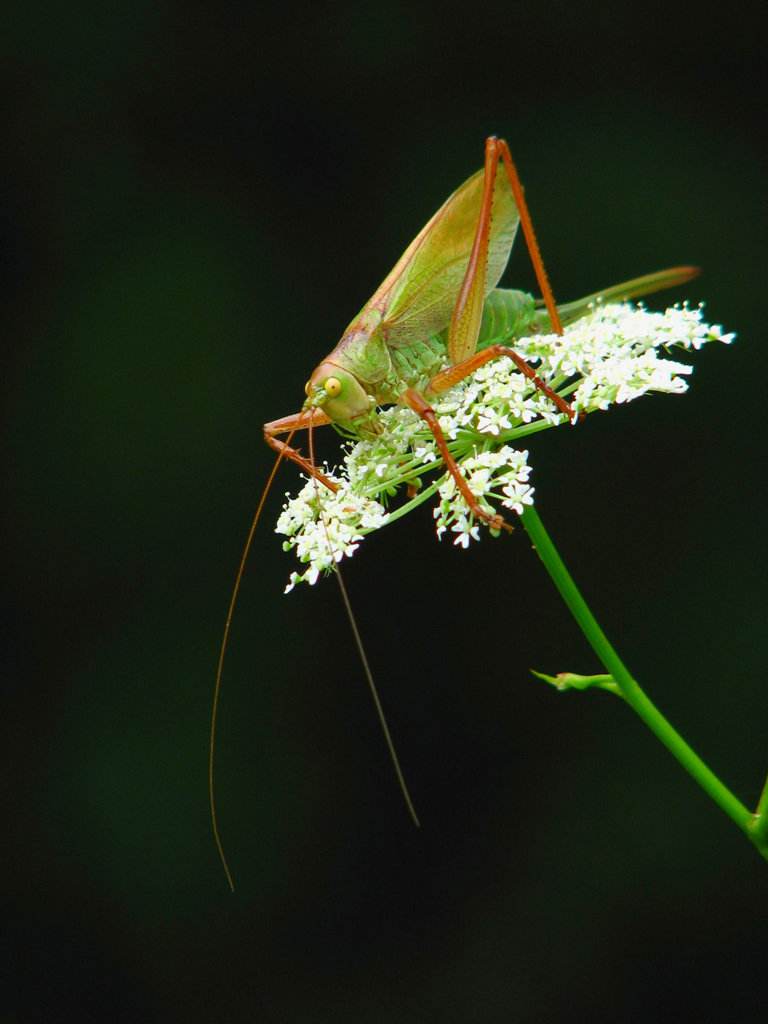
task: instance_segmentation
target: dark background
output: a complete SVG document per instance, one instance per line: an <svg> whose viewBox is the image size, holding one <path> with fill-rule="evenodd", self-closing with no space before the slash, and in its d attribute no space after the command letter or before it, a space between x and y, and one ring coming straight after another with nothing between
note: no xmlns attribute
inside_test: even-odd
<svg viewBox="0 0 768 1024"><path fill-rule="evenodd" d="M768 767L764 525L765 75L763 4L726 5L718 16L683 6L558 3L447 6L334 4L235 7L135 2L16 5L2 29L2 277L5 653L2 879L9 988L0 1005L1 1024L61 1021L561 1021L764 1020L768 865L620 702L602 693L556 695L527 670L598 669L522 533L463 552L436 542L428 509L379 533L350 561L346 576L424 828L412 829L396 789L333 581L282 596L292 562L269 531L295 471L284 468L255 546L234 628L221 709L218 785L222 829L239 889L230 896L210 836L206 792L207 728L215 658L233 573L253 506L271 462L259 426L299 407L304 381L427 218L481 161L485 135L507 137L522 172L555 290L562 300L667 264L700 263L705 276L672 298L706 299L708 317L739 333L737 344L701 353L688 397L652 397L530 442L539 511L606 629L648 692L744 801L753 806ZM505 281L533 288L533 276L521 245Z"/></svg>

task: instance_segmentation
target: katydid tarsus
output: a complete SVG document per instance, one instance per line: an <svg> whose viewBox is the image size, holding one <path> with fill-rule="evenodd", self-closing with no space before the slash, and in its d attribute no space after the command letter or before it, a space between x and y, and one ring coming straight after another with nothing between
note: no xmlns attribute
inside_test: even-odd
<svg viewBox="0 0 768 1024"><path fill-rule="evenodd" d="M652 273L563 305L556 304L544 266L516 168L505 140L491 137L486 140L484 166L454 192L420 232L327 357L320 362L305 385L306 399L300 412L264 424L264 438L279 455L252 522L232 594L219 657L214 695L209 756L209 792L214 835L228 879L232 883L218 833L213 788L213 757L218 694L232 614L253 533L279 462L287 457L325 488L337 488L314 463L310 432L316 426L335 424L347 434L363 437L378 433L377 410L385 404L406 404L422 418L433 435L445 465L473 515L496 530L512 528L501 515L490 513L477 502L450 451L429 400L460 382L490 360L505 356L570 420L574 413L566 400L550 388L514 350L514 338L539 333L563 333L563 326L580 318L594 301L635 298L686 282L698 274L697 267L680 266ZM522 228L542 297L538 302L529 293L496 287L505 269L518 227ZM353 627L404 795L415 818L354 623ZM310 434L309 460L290 444L295 431L308 429Z"/></svg>

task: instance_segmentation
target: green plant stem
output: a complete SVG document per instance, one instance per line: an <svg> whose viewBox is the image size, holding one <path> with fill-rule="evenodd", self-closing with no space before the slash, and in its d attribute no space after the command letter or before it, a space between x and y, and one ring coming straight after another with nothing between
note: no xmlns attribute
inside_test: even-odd
<svg viewBox="0 0 768 1024"><path fill-rule="evenodd" d="M529 506L522 514L521 520L551 578L585 636L600 660L617 684L622 696L648 727L711 798L754 843L764 857L768 860L768 825L768 783L762 795L757 813L753 815L721 781L672 726L643 691L629 672L608 640L583 598L559 555L534 508Z"/></svg>
<svg viewBox="0 0 768 1024"><path fill-rule="evenodd" d="M750 825L752 838L767 858L768 856L768 824L768 779L766 779L761 795L759 799L757 808Z"/></svg>

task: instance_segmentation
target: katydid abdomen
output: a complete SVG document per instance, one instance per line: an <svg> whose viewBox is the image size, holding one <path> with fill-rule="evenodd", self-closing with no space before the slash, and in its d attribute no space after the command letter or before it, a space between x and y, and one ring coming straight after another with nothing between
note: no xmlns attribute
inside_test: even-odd
<svg viewBox="0 0 768 1024"><path fill-rule="evenodd" d="M425 391L430 380L450 363L448 351L448 326L443 332L420 340L412 340L408 346L381 344L381 337L377 338L378 348L387 350L391 364L390 373L373 385L369 380L366 366L356 350L369 351L372 341L367 338L367 345L352 346L341 344L329 357L348 369L361 381L368 385L378 404L396 402L406 386ZM519 290L498 288L492 290L485 300L477 343L478 352L494 344L514 345L514 340L527 335L549 333L553 330L549 314L532 294ZM567 325L583 317L596 302L618 302L636 298L689 281L695 273L694 268L684 266L667 269L638 277L557 306L562 324Z"/></svg>
<svg viewBox="0 0 768 1024"><path fill-rule="evenodd" d="M532 334L552 332L551 319L539 300L535 300L531 294L517 290L501 288L492 290L485 302L478 341L478 351L496 342L511 343L513 339ZM562 324L567 325L576 321L585 315L591 306L597 303L621 302L640 297L687 282L697 273L696 269L688 266L680 266L644 275L598 291L578 299L557 306Z"/></svg>

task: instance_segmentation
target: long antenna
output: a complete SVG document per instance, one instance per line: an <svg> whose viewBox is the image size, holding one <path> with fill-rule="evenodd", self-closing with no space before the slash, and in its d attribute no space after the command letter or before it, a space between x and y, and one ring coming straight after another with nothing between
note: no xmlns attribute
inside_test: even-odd
<svg viewBox="0 0 768 1024"><path fill-rule="evenodd" d="M219 856L230 890L234 892L234 881L223 848L218 826L215 797L214 778L214 761L217 718L224 662L233 616L245 567L253 539L266 499L286 450L282 449L276 459L262 493L250 526L236 575L230 599L219 654L213 695L209 742L208 777L209 803L212 829ZM291 430L285 446L289 445L295 430Z"/></svg>
<svg viewBox="0 0 768 1024"><path fill-rule="evenodd" d="M316 477L315 484L319 512L331 556L333 568L340 588L342 599L349 621L360 659L385 740L399 786L410 816L415 826L419 829L420 823L400 763L366 653L339 565L334 558L328 529L319 498L319 491ZM313 429L311 417L308 424L308 439L310 461L314 468Z"/></svg>
<svg viewBox="0 0 768 1024"><path fill-rule="evenodd" d="M338 564L335 564L335 571L344 604L364 671L397 779L410 816L415 826L420 828L420 822L410 795L383 709L377 688L375 684L346 588Z"/></svg>

